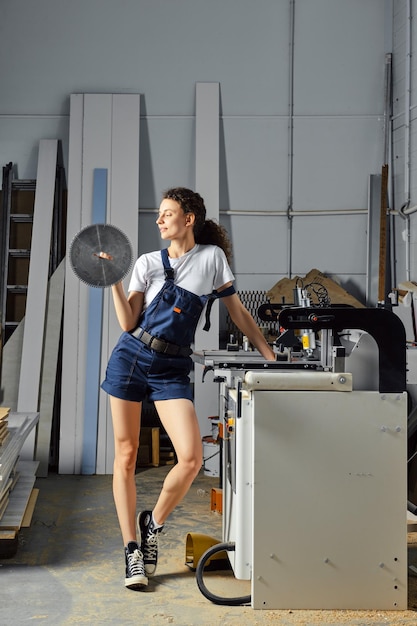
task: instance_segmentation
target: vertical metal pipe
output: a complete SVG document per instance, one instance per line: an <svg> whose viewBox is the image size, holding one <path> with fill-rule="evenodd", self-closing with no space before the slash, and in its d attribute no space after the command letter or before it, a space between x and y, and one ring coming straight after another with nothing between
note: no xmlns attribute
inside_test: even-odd
<svg viewBox="0 0 417 626"><path fill-rule="evenodd" d="M411 97L411 58L412 54L411 47L412 15L411 0L407 0L406 5L406 31L405 83L404 123L405 131L404 160L404 185L405 203L408 205L410 201L410 119Z"/></svg>
<svg viewBox="0 0 417 626"><path fill-rule="evenodd" d="M389 206L388 189L389 129L389 120L391 116L391 76L392 54L388 52L385 57L384 96L384 125L383 130L384 134L383 157L383 164L381 174L380 222L380 237L379 275L378 298L379 303L385 303L387 291L391 286L387 287L387 279L392 280L390 258L386 255L390 249L389 242L390 232L387 233L388 227L387 210Z"/></svg>
<svg viewBox="0 0 417 626"><path fill-rule="evenodd" d="M412 54L411 47L412 19L412 9L411 4L412 0L407 0L406 29L406 49L405 88L405 108L404 112L405 118L404 122L405 126L404 167L404 190L405 200L404 207L408 207L410 203L410 135L410 118L411 96L411 58ZM405 235L406 253L406 269L406 280L410 282L411 278L410 264L411 262L410 241L410 219L407 214L406 221Z"/></svg>
<svg viewBox="0 0 417 626"><path fill-rule="evenodd" d="M389 153L389 137L391 110L391 97L392 75L392 54L388 52L385 56L385 73L384 96L384 163L388 163Z"/></svg>
<svg viewBox="0 0 417 626"><path fill-rule="evenodd" d="M294 130L294 40L295 4L295 0L290 0L289 5L290 14L289 25L289 93L288 116L288 193L287 216L287 270L288 278L292 278L292 220L293 198L293 152Z"/></svg>

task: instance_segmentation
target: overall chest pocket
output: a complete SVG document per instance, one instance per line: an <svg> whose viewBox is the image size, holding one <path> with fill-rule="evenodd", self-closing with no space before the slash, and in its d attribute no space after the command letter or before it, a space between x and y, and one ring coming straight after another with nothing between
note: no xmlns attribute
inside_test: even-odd
<svg viewBox="0 0 417 626"><path fill-rule="evenodd" d="M167 285L166 289L164 289L152 315L151 325L153 334L178 345L190 345L193 341L196 328L205 304L207 300L207 296L200 297L188 291L173 285Z"/></svg>

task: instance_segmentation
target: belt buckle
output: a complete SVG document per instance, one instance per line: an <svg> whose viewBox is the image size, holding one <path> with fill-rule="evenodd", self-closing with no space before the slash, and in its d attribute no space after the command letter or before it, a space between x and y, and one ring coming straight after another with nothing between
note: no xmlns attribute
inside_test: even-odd
<svg viewBox="0 0 417 626"><path fill-rule="evenodd" d="M166 342L163 348L162 352L165 354L172 355L172 346L167 342Z"/></svg>
<svg viewBox="0 0 417 626"><path fill-rule="evenodd" d="M181 347L166 341L155 336L150 335L149 340L144 342L149 348L161 353L176 356L181 353L182 348ZM149 334L143 331L142 335Z"/></svg>
<svg viewBox="0 0 417 626"><path fill-rule="evenodd" d="M148 344L151 349L153 349L158 352L164 352L165 348L165 342L157 337L153 336L152 336L149 344Z"/></svg>
<svg viewBox="0 0 417 626"><path fill-rule="evenodd" d="M153 343L158 339L154 336L150 336L150 338L147 344L147 346L151 349L155 349L153 350L157 349L152 347Z"/></svg>

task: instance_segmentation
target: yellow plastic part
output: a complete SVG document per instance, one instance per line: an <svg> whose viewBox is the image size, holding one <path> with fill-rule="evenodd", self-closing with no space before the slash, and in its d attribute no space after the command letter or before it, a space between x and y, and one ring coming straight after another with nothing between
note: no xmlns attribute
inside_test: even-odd
<svg viewBox="0 0 417 626"><path fill-rule="evenodd" d="M198 533L188 533L186 539L186 547L185 564L195 570L201 557L210 547L222 542L210 536ZM225 551L217 552L207 560L206 564L207 566L214 560L225 560Z"/></svg>

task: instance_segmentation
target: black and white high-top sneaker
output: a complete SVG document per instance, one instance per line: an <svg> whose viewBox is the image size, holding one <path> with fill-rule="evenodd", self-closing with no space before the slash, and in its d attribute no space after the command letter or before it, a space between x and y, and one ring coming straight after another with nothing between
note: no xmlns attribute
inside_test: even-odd
<svg viewBox="0 0 417 626"><path fill-rule="evenodd" d="M154 527L152 519L152 511L145 510L139 513L137 520L138 532L141 538L141 549L143 557L146 576L153 576L156 570L158 557L158 536L164 526L156 528Z"/></svg>
<svg viewBox="0 0 417 626"><path fill-rule="evenodd" d="M138 589L142 588L148 584L148 579L146 575L144 564L143 555L136 542L129 542L125 549L126 572L125 579L125 586L131 589Z"/></svg>

